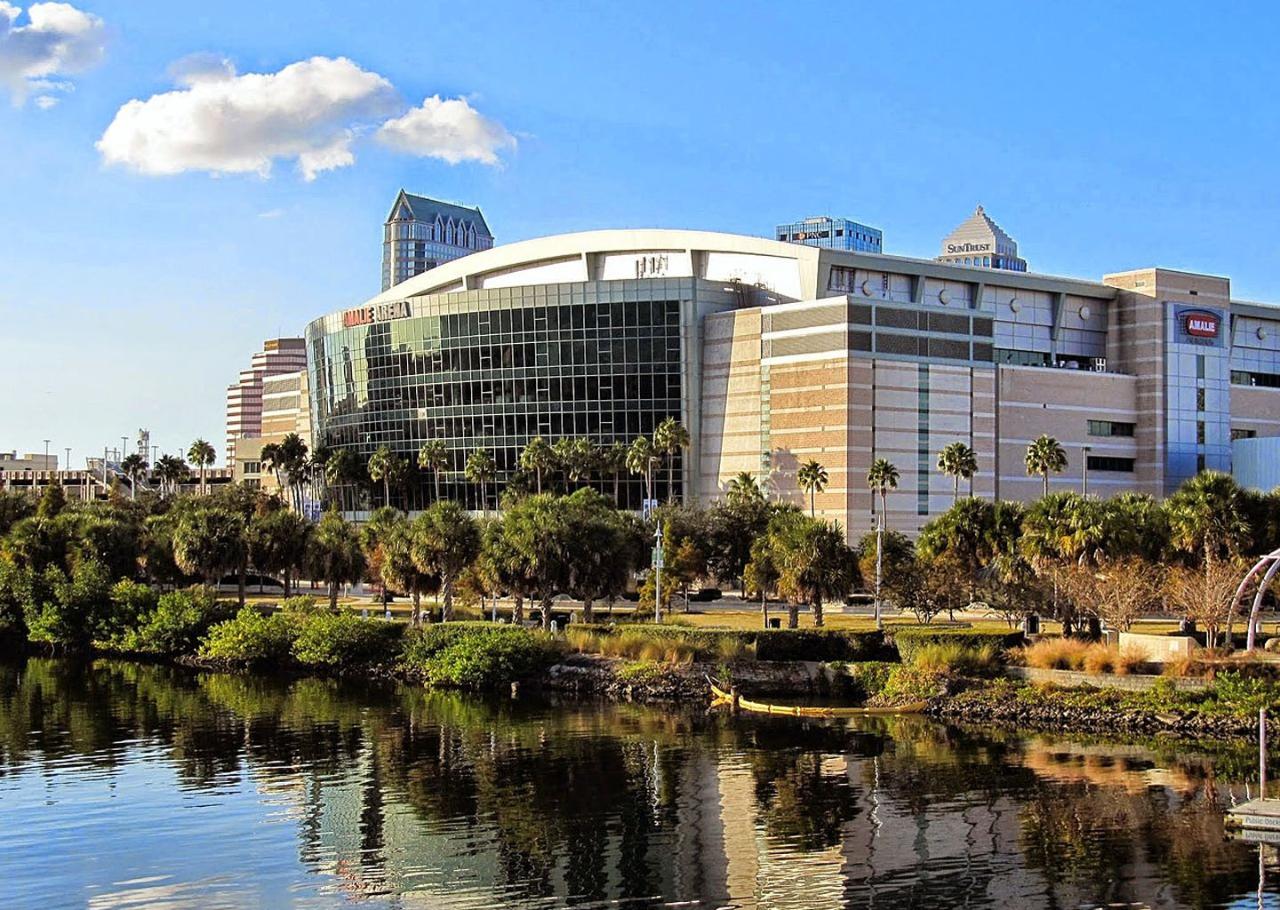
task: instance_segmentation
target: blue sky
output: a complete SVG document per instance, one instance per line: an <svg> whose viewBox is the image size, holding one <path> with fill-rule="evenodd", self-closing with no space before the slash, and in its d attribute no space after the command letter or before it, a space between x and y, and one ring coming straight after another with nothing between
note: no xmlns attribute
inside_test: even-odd
<svg viewBox="0 0 1280 910"><path fill-rule="evenodd" d="M485 3L176 3L75 0L93 20L82 55L64 54L53 73L31 76L0 28L0 357L0 448L72 450L73 463L143 426L163 449L175 450L201 434L222 449L224 389L266 336L299 333L309 318L362 300L379 289L380 225L397 187L480 205L500 242L570 230L632 226L673 226L768 234L774 223L820 212L856 218L883 229L886 252L931 257L944 234L980 203L1017 239L1033 270L1086 277L1149 264L1229 275L1237 297L1280 301L1277 261L1277 15L1268 4L1238 4L1212 16L1200 3L946 4ZM351 61L336 77L366 93L320 127L351 160L305 177L290 153L288 111L246 127L231 116L201 122L201 155L185 149L180 120L149 99L219 77L232 93L250 89L243 74L275 74L311 58ZM426 98L449 100L478 132L466 140L439 139ZM256 152L271 160L270 173L208 173L227 158ZM116 114L134 99L148 104L127 124ZM391 142L377 128L393 119L404 127ZM9 32L31 25L25 13L12 20ZM307 85L335 75L306 70Z"/></svg>

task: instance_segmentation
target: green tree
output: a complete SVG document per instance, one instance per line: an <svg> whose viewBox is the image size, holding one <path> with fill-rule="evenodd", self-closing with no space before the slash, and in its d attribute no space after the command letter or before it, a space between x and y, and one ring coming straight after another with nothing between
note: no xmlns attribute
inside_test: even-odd
<svg viewBox="0 0 1280 910"><path fill-rule="evenodd" d="M939 454L937 465L939 469L953 480L953 503L958 500L958 492L961 479L971 481L978 470L978 465L976 453L970 446L960 440L949 444L943 448Z"/></svg>
<svg viewBox="0 0 1280 910"><path fill-rule="evenodd" d="M462 573L474 563L479 554L481 538L478 523L456 502L445 500L434 503L417 518L412 527L412 559L421 574L439 576L442 593L442 618L445 622L452 620L455 586Z"/></svg>
<svg viewBox="0 0 1280 910"><path fill-rule="evenodd" d="M324 464L324 477L326 485L330 488L338 487L342 493L339 507L344 509L347 504L345 494L348 487L359 487L366 479L366 471L358 456L351 449L339 448L330 452ZM354 510L354 496L351 505Z"/></svg>
<svg viewBox="0 0 1280 910"><path fill-rule="evenodd" d="M130 499L136 501L138 476L147 470L148 464L145 458L140 453L132 453L123 459L121 463L121 468L130 479Z"/></svg>
<svg viewBox="0 0 1280 910"><path fill-rule="evenodd" d="M281 509L254 516L248 524L247 539L249 561L259 572L282 576L283 593L286 598L292 594L292 581L305 565L311 525L297 513Z"/></svg>
<svg viewBox="0 0 1280 910"><path fill-rule="evenodd" d="M620 490L621 478L628 469L627 459L628 449L623 443L615 441L609 446L599 451L599 464L602 475L611 478L613 487L613 497L615 505L621 506Z"/></svg>
<svg viewBox="0 0 1280 910"><path fill-rule="evenodd" d="M726 501L734 505L739 505L752 502L763 502L765 498L758 482L752 473L744 471L738 473L728 482L726 490Z"/></svg>
<svg viewBox="0 0 1280 910"><path fill-rule="evenodd" d="M1049 492L1049 473L1061 473L1067 465L1066 453L1061 444L1054 438L1046 434L1039 437L1028 445L1024 459L1025 469L1028 476L1040 476L1042 480L1042 495L1047 496Z"/></svg>
<svg viewBox="0 0 1280 910"><path fill-rule="evenodd" d="M676 456L691 445L691 439L688 431L675 417L667 417L659 424L654 433L653 442L654 451L666 459L668 476L668 500L675 501L675 488L674 473Z"/></svg>
<svg viewBox="0 0 1280 910"><path fill-rule="evenodd" d="M394 486L400 486L403 482L407 472L407 463L387 446L383 445L376 450L370 457L368 464L368 473L372 481L376 483L382 483L384 491L384 505L390 506L390 489Z"/></svg>
<svg viewBox="0 0 1280 910"><path fill-rule="evenodd" d="M449 466L449 454L446 442L442 439L432 439L423 443L419 450L417 462L420 469L432 472L434 488L434 501L440 501L441 497L440 488L441 473Z"/></svg>
<svg viewBox="0 0 1280 910"><path fill-rule="evenodd" d="M556 454L551 445L541 436L535 436L526 444L519 457L519 467L535 476L537 493L542 494L544 475L548 474L554 470L556 462Z"/></svg>
<svg viewBox="0 0 1280 910"><path fill-rule="evenodd" d="M190 511L179 520L173 536L174 557L177 564L183 571L197 576L210 585L216 585L226 575L233 572L242 572L247 560L245 522L241 516L227 509L205 506ZM240 606L244 604L244 587L242 578L239 594Z"/></svg>
<svg viewBox="0 0 1280 910"><path fill-rule="evenodd" d="M627 457L627 466L631 473L643 477L645 484L645 497L647 501L653 501L653 472L654 466L659 456L651 440L646 437L642 436L636 438L629 447Z"/></svg>
<svg viewBox="0 0 1280 910"><path fill-rule="evenodd" d="M156 463L156 474L164 491L171 495L177 494L181 485L190 479L190 471L186 463L181 457L174 455L162 455Z"/></svg>
<svg viewBox="0 0 1280 910"><path fill-rule="evenodd" d="M828 475L824 467L814 459L811 459L799 467L797 474L797 479L801 488L809 494L811 517L816 517L815 500L815 493L824 491L829 481Z"/></svg>
<svg viewBox="0 0 1280 910"><path fill-rule="evenodd" d="M618 512L606 497L591 489L584 487L556 504L564 513L564 527L570 557L565 591L583 602L582 620L587 623L594 622L594 605L596 601L621 595L636 564L635 555L643 550L643 541L636 541L645 534L641 527Z"/></svg>
<svg viewBox="0 0 1280 910"><path fill-rule="evenodd" d="M294 511L301 513L303 494L310 467L309 450L304 440L296 433L288 433L278 445L278 457L284 476L284 483L280 486L289 492L289 501Z"/></svg>
<svg viewBox="0 0 1280 910"><path fill-rule="evenodd" d="M549 628L553 596L568 589L573 565L572 543L576 538L561 498L545 494L536 494L518 501L505 510L501 524L502 547L506 552L509 573L520 580L526 594L541 605L543 628Z"/></svg>
<svg viewBox="0 0 1280 910"><path fill-rule="evenodd" d="M216 452L211 444L203 439L197 439L189 448L187 454L187 460L198 468L199 474L200 491L202 495L207 493L206 480L206 469L214 464L216 457Z"/></svg>
<svg viewBox="0 0 1280 910"><path fill-rule="evenodd" d="M307 562L312 577L322 579L328 585L330 609L336 611L339 589L342 584L354 584L360 580L365 569L365 559L359 536L355 528L336 511L330 510L322 518L313 531L308 545Z"/></svg>
<svg viewBox="0 0 1280 910"><path fill-rule="evenodd" d="M871 465L867 477L868 487L879 497L880 505L877 516L877 551L875 581L875 616L877 628L883 628L881 609L881 598L883 582L883 567L882 563L883 535L886 529L887 511L887 491L897 489L900 477L898 469L893 463L883 458L876 458Z"/></svg>
<svg viewBox="0 0 1280 910"><path fill-rule="evenodd" d="M493 455L488 449L481 447L475 450L468 456L465 466L464 475L468 482L475 484L480 487L480 500L484 516L488 517L488 499L487 494L488 484L497 477L497 465Z"/></svg>
<svg viewBox="0 0 1280 910"><path fill-rule="evenodd" d="M823 601L843 598L848 594L852 582L851 569L854 563L853 555L845 543L843 532L836 525L803 516L777 524L771 555L778 570L778 590L790 603L789 628L795 628L798 623L796 603L808 603L813 613L815 626L824 626ZM775 534L775 528L771 525L771 535Z"/></svg>
<svg viewBox="0 0 1280 910"><path fill-rule="evenodd" d="M955 561L963 576L965 592L970 602L976 599L978 587L983 574L996 555L993 544L995 537L995 510L992 503L982 499L969 498L958 502L923 527L917 541L917 550L927 559L947 557Z"/></svg>

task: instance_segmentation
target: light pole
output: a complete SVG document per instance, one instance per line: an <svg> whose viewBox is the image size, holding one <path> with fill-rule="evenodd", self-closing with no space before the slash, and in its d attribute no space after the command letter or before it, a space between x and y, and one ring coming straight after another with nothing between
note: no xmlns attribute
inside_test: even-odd
<svg viewBox="0 0 1280 910"><path fill-rule="evenodd" d="M655 571L655 623L661 623L661 582L664 565L664 555L662 542L663 534L662 522L659 522L655 533L655 545L653 559Z"/></svg>
<svg viewBox="0 0 1280 910"><path fill-rule="evenodd" d="M46 473L46 480L49 472L49 465L48 461L49 457L49 451L50 439L44 439L44 458L42 466L43 469Z"/></svg>
<svg viewBox="0 0 1280 910"><path fill-rule="evenodd" d="M885 511L883 504L877 515L876 538L877 543L876 558L876 570L875 587L874 610L876 629L882 631L883 623L881 607L882 566L883 544L883 538Z"/></svg>
<svg viewBox="0 0 1280 910"><path fill-rule="evenodd" d="M1088 497L1088 460L1091 449L1091 445L1082 445L1082 495Z"/></svg>

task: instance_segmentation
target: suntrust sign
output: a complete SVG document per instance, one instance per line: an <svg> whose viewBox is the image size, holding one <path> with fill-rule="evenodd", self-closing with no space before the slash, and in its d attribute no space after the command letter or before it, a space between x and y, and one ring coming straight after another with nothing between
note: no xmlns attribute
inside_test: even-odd
<svg viewBox="0 0 1280 910"><path fill-rule="evenodd" d="M409 301L402 300L382 304L370 305L349 309L343 312L343 327L354 327L398 319L411 317L412 313Z"/></svg>
<svg viewBox="0 0 1280 910"><path fill-rule="evenodd" d="M966 242L958 244L952 243L947 244L946 249L947 254L960 254L990 252L992 243L978 243Z"/></svg>

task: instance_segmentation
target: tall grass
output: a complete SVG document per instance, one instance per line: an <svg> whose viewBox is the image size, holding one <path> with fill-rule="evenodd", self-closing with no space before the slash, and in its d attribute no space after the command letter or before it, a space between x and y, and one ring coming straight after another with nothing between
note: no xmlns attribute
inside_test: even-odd
<svg viewBox="0 0 1280 910"><path fill-rule="evenodd" d="M964 675L980 675L992 671L1000 661L1000 649L990 642L973 645L956 642L944 642L924 645L914 651L910 663L920 670L929 673L944 673Z"/></svg>
<svg viewBox="0 0 1280 910"><path fill-rule="evenodd" d="M1026 665L1037 668L1082 671L1097 674L1128 675L1140 672L1148 661L1146 655L1139 651L1113 649L1102 643L1089 643L1076 639L1041 639L1023 650L1022 658Z"/></svg>

